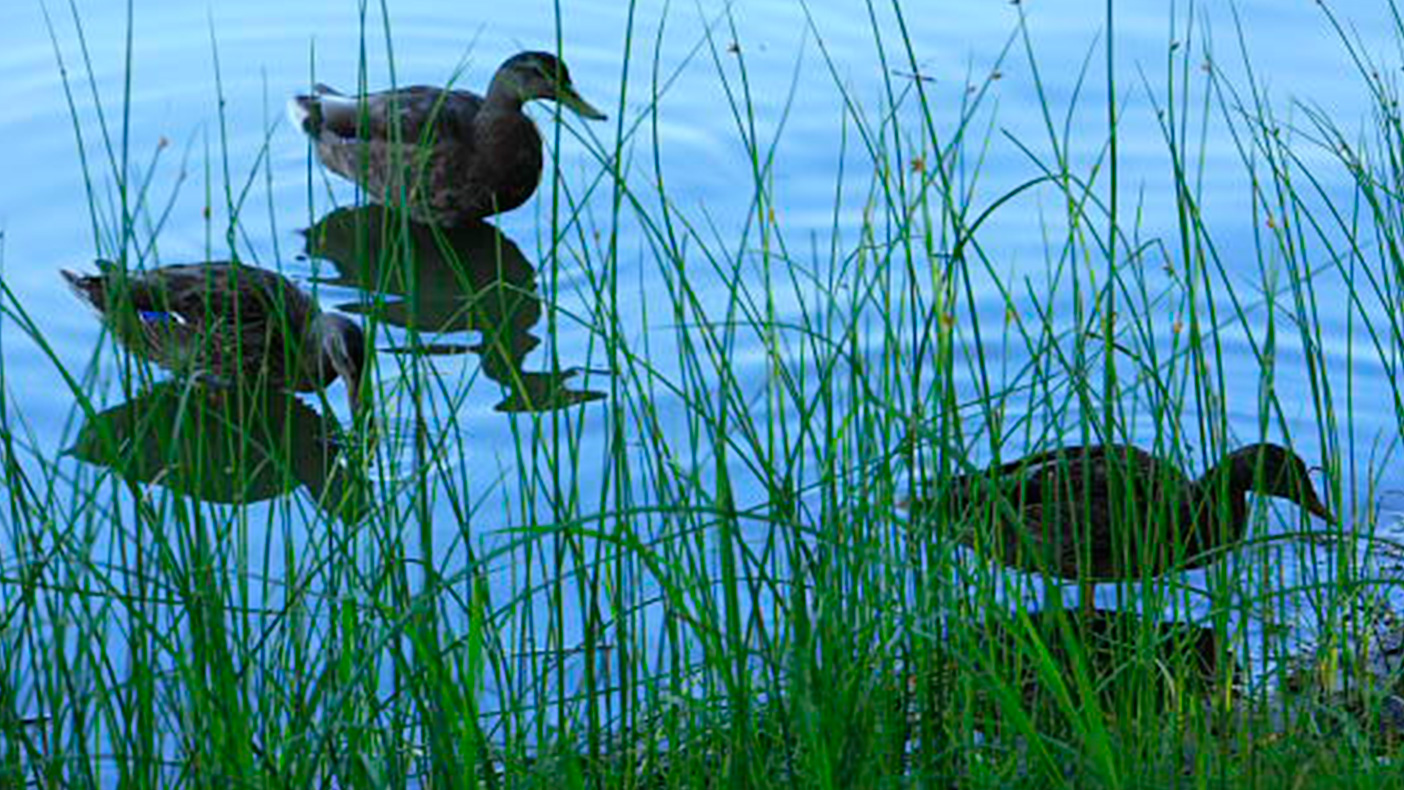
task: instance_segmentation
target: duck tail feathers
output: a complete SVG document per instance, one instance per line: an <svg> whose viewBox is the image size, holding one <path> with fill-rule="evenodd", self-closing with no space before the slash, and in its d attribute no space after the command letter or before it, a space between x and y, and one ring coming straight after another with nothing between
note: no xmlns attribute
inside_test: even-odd
<svg viewBox="0 0 1404 790"><path fill-rule="evenodd" d="M349 103L354 107L354 102L350 102L338 91L323 83L315 83L310 94L299 94L291 98L287 105L287 112L292 123L314 139L318 138L324 126L324 121L329 110L334 110L334 106Z"/></svg>
<svg viewBox="0 0 1404 790"><path fill-rule="evenodd" d="M288 117L293 125L315 139L318 135L321 115L318 95L296 95L289 100L286 106Z"/></svg>

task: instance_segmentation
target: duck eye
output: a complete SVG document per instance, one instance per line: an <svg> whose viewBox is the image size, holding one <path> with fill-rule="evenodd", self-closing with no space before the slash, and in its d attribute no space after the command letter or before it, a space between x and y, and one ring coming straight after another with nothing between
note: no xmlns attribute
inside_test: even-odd
<svg viewBox="0 0 1404 790"><path fill-rule="evenodd" d="M538 75L547 81L554 82L557 78L555 65L550 63L541 61L536 61L533 65Z"/></svg>

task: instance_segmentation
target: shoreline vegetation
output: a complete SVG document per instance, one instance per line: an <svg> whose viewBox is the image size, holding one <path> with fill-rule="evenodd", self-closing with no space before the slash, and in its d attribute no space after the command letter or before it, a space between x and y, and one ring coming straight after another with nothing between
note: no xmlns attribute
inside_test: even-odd
<svg viewBox="0 0 1404 790"><path fill-rule="evenodd" d="M0 364L0 787L1107 787L1387 787L1404 780L1403 626L1392 617L1404 554L1374 502L1404 430L1398 359L1404 344L1404 128L1396 60L1376 64L1327 3L1322 13L1374 105L1362 132L1302 101L1285 110L1270 98L1241 26L1224 52L1199 27L1193 6L1175 11L1160 76L1117 72L1115 3L1065 105L1051 98L1031 25L1016 25L1001 56L955 95L926 74L904 20L916 7L893 0L868 6L883 83L879 102L854 94L816 25L806 67L826 69L843 109L829 235L788 233L775 185L794 94L759 123L744 29L723 9L678 68L711 69L751 168L733 179L748 219L731 229L668 187L663 24L652 34L631 14L611 119L587 131L555 110L536 115L547 147L536 247L487 226L440 232L391 209L337 206L309 148L305 248L322 305L356 317L377 354L365 391L378 433L343 428L328 395L249 394L163 373L120 351L106 333L86 368L67 369L35 317L0 277L0 342L49 360L75 403L59 448L33 431ZM1066 444L1136 444L1194 477L1239 445L1270 441L1301 451L1334 524L1253 497L1246 537L1198 575L1141 573L1089 602L962 547L961 536L991 527L998 508L930 518L918 531L904 504L1024 455ZM170 208L140 141L126 139L134 83L129 67L121 96L100 95L76 4L69 19L46 15L84 172L97 257L132 271L153 269ZM221 124L203 163L210 259L238 258L248 239L289 225L268 200L265 228L251 187L273 182L272 137L297 132L270 120L260 151L231 150L223 86L217 80ZM1209 126L1226 131L1245 173L1257 260L1224 261L1201 191ZM1151 119L1173 188L1173 232L1148 237L1145 199L1122 171L1124 112ZM1022 212L1044 232L1046 265L1036 276L1010 277L990 228ZM1015 63L1046 120L1046 140L1002 133L996 103L1004 69ZM511 445L479 449L464 404L483 390ZM1027 175L993 191L981 167L994 144L1024 152ZM1363 400L1395 411L1400 435L1360 438L1351 417ZM1105 115L1092 157L1073 156L1073 114ZM1315 307L1322 298L1349 300L1347 326L1326 326ZM1380 366L1387 391L1361 391L1355 365ZM394 15L385 0L362 7L363 20ZM468 359L467 376L446 374L443 359ZM1388 0L1401 49L1404 21Z"/></svg>

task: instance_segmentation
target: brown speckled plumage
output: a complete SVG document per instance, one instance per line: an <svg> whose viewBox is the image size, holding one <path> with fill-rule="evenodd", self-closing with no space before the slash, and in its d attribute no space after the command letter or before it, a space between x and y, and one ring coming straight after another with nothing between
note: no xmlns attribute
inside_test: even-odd
<svg viewBox="0 0 1404 790"><path fill-rule="evenodd" d="M353 409L365 362L365 340L358 326L343 316L322 313L312 299L283 276L267 270L227 261L171 265L144 271L124 273L109 264L97 276L61 272L75 292L97 310L123 346L167 369L209 376L223 382L307 391L327 386L339 376L346 378Z"/></svg>
<svg viewBox="0 0 1404 790"><path fill-rule="evenodd" d="M539 183L543 163L541 138L533 122L522 111L523 102L538 98L555 99L585 118L598 119L605 117L576 94L564 64L546 52L523 52L505 61L496 73L485 98L467 91L418 86L351 97L319 84L310 96L296 96L290 108L300 126L315 140L318 157L328 169L359 184L373 202L407 206L414 219L431 224L454 225L516 208L531 196Z"/></svg>

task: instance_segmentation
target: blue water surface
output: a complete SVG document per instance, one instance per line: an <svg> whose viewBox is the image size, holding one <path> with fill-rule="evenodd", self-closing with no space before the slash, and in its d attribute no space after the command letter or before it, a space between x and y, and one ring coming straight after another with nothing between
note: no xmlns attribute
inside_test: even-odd
<svg viewBox="0 0 1404 790"><path fill-rule="evenodd" d="M74 7L25 0L0 4L0 174L0 226L6 299L42 333L42 345L8 317L0 341L8 408L27 433L28 463L55 458L73 442L82 413L61 369L83 382L98 408L122 402L122 358L104 341L100 324L64 287L59 268L91 269L94 257L108 256L122 203L114 173L126 167L129 205L145 190L134 248L149 249L148 264L238 258L281 271L316 292L325 309L365 307L364 293L337 280L326 261L304 256L301 230L358 199L354 188L310 163L306 139L283 117L286 98L318 81L353 90L363 61L368 86L447 82L482 90L499 61L521 49L561 49L581 93L611 117L595 125L567 115L558 129L550 104L529 109L559 156L533 201L492 221L534 266L542 305L560 321L554 341L524 351L523 369L582 368L571 386L609 395L608 353L586 319L600 303L605 260L618 284L615 319L629 341L662 362L678 358L656 250L629 210L611 225L612 185L602 166L624 131L620 168L637 196L657 201L654 144L669 201L714 238L739 240L756 213L748 134L776 152L766 181L790 255L821 281L831 242L852 253L872 208L874 168L854 118L862 117L901 168L929 155L911 88L921 79L939 136L954 135L963 103L980 97L964 179L977 212L1055 160L1042 107L1048 107L1073 173L1088 173L1107 140L1106 9L1076 1L906 3L900 22L888 4L767 0L696 4L568 2L456 3L395 0L387 13L350 2L186 2L138 0L133 5L77 0ZM1216 69L1223 86L1248 87L1243 51L1281 123L1305 127L1309 109L1333 119L1348 137L1370 128L1372 107L1366 85L1319 4L1257 0L1200 8L1148 0L1116 4L1114 50L1120 210L1141 241L1161 238L1170 252L1145 257L1150 287L1168 287L1161 264L1179 252L1173 169L1156 110L1165 106L1185 48L1193 48L1191 150L1199 205L1234 290L1260 325L1249 331L1260 344L1269 314L1263 274L1279 256L1262 244L1249 167L1218 107L1201 128L1207 69ZM446 497L431 504L436 553L451 576L466 544L489 549L520 523L519 432L548 430L557 417L579 425L580 457L602 460L612 427L609 397L574 404L543 423L500 409L505 393L473 352L411 362L380 352L389 453L412 457L411 428L428 413L430 432L456 431L470 454L451 465L476 514L468 525ZM1338 272L1316 281L1316 311L1338 412L1344 501L1332 502L1349 526L1376 507L1388 513L1404 479L1395 469L1399 426L1381 356L1365 339ZM1062 193L1043 187L1020 195L983 224L976 239L990 270L1020 293L1043 290L1061 328L1071 326L1071 295L1047 284L1065 223ZM1290 439L1314 465L1323 452L1298 332L1288 322L1278 327L1278 395L1283 411L1266 433ZM1228 328L1222 362L1232 444L1260 436L1259 361L1242 329ZM1386 3L1326 4L1383 68L1400 70ZM1252 568L1280 563L1293 578L1316 575L1326 553L1289 544L1238 559ZM419 413L402 381L409 364L429 365L463 399L424 394L432 406ZM1328 195L1348 195L1348 172L1305 138L1296 147ZM745 333L731 355L736 376L759 387L770 373L765 347ZM794 321L818 293L777 275L772 293L779 321ZM1000 327L1008 307L987 275L976 275L975 309L989 327ZM698 264L690 283L703 304L725 305L729 278ZM552 205L584 204L585 225L552 242ZM684 443L686 405L662 395L659 424ZM504 561L492 576L497 598L510 600L527 571ZM252 554L314 537L294 530L252 533ZM581 491L604 491L606 464L590 462L573 471ZM904 92L896 140L881 125L891 90ZM734 111L727 92L740 90L743 63L751 111ZM739 504L757 505L766 492L743 476ZM348 420L341 396L305 400ZM1151 442L1149 416L1137 413L1129 433ZM1031 321L1039 305L1021 297L1012 307ZM386 327L381 349L405 340L401 330ZM230 203L238 204L239 232L229 239ZM283 511L265 501L255 525ZM1202 454L1202 439L1192 431L1185 443ZM1274 298L1290 306L1284 278ZM601 256L612 232L617 256ZM406 468L382 460L380 475ZM1002 362L1016 370L1022 350ZM1161 333L1174 321L1156 315Z"/></svg>

